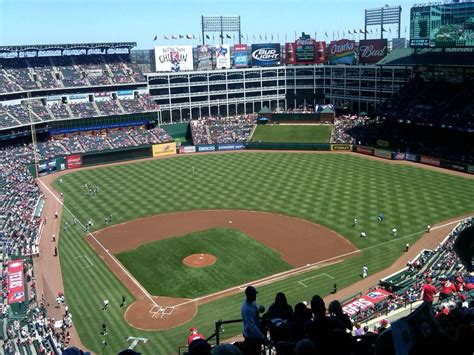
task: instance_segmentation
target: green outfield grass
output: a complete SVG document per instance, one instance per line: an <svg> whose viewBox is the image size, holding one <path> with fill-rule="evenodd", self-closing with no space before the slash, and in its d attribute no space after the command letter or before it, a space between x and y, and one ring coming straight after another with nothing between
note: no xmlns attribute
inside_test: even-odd
<svg viewBox="0 0 474 355"><path fill-rule="evenodd" d="M64 176L61 188L66 204L80 221L94 220L99 229L103 217L113 212L115 223L151 215L176 211L206 209L240 209L268 211L295 216L319 223L345 236L362 250L362 255L346 261L260 287L258 302L268 307L279 290L286 293L291 304L309 299L315 292L324 296L330 293L335 279L340 289L358 280L362 266L368 266L370 274L387 267L403 253L405 243L413 243L422 233L425 226L474 211L473 180L410 166L394 165L353 155L293 153L238 153L196 155L148 161L75 172ZM177 344L185 344L188 326L195 326L207 336L213 333L214 322L219 319L239 318L243 295L236 295L214 301L199 307L197 315L191 322L169 330L157 332L140 331L130 327L123 319L123 310L118 307L121 295L125 295L130 303L131 297L127 290L82 238L83 231L78 227L61 232L59 245L60 259L67 301L74 316L74 322L85 345L96 352L100 352L102 320L109 324L108 346L106 353L113 354L129 345L125 340L129 335L149 338L148 344L135 348L144 354L176 353ZM97 196L84 196L80 187L84 184L101 186ZM110 299L111 305L109 312L100 311L102 299ZM241 331L240 327L226 328L225 336L231 336ZM390 236L390 231L394 226L399 230L397 239ZM384 222L377 222L377 214L384 212L386 218ZM308 288L301 286L298 282L309 277ZM65 211L61 222L70 221L72 217ZM360 221L354 229L350 224L355 217ZM367 232L367 239L358 239L361 231Z"/></svg>
<svg viewBox="0 0 474 355"><path fill-rule="evenodd" d="M252 137L252 141L257 142L259 141L264 142L280 142L303 143L329 143L333 126L327 125L258 125Z"/></svg>
<svg viewBox="0 0 474 355"><path fill-rule="evenodd" d="M133 250L117 254L117 258L152 295L157 295L188 298L194 298L212 293L281 272L290 269L291 265L283 261L278 253L239 231L234 229L215 228L142 245ZM188 255L204 253L213 255L218 258L215 264L201 268L191 268L184 265L182 260Z"/></svg>

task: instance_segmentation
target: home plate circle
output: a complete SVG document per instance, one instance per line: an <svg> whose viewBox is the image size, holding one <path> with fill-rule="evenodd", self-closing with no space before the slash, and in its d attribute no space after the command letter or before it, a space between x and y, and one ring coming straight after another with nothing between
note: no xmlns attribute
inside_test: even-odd
<svg viewBox="0 0 474 355"><path fill-rule="evenodd" d="M193 254L188 256L183 259L183 264L189 267L199 268L200 267L204 267L212 265L216 263L217 259L214 255L201 253L199 254Z"/></svg>

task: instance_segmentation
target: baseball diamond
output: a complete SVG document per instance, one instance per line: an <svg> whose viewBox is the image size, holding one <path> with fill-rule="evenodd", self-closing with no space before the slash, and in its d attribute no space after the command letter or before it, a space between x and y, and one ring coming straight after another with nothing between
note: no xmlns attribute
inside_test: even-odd
<svg viewBox="0 0 474 355"><path fill-rule="evenodd" d="M55 179L54 187L64 192L65 210L62 215L63 224L74 215L80 220L100 220L100 216L113 213L114 225L110 227L94 226L97 231L83 239L84 231L77 228L64 231L60 240L60 254L66 290L80 307L93 311L103 298L120 298L120 294L127 295L128 307L102 315L118 326L114 334L136 333L132 329L160 329L158 333L147 333L148 340L160 342L160 347L172 349L176 344L164 341L165 337L176 335L191 324L208 333L212 331L212 319L236 317L242 284L194 298L173 298L150 294L113 255L118 252L133 249L150 241L216 227L237 229L265 243L278 252L297 268L258 280L249 280L260 286L264 300L276 290L283 290L293 303L305 297L305 287L296 287L300 280L307 279L324 294L328 295L336 278L340 289L359 280L358 271L366 264L372 274L391 265L403 252L406 241L413 245L424 231L422 226L431 221L441 221L467 213L473 209L472 200L462 193L472 185L473 180L399 163L392 164L340 152L331 154L285 153L249 153L215 154L172 158L90 169L62 175L62 183L59 187L56 175L41 178L46 184ZM94 349L94 331L77 319L77 326L84 336L85 345ZM94 267L79 271L72 255L87 255ZM83 195L79 187L85 183L101 185L99 196ZM168 178L179 176L190 165L196 166L197 172L184 183ZM309 227L307 234L294 232L295 225L284 221L288 219ZM396 239L390 236L391 224L399 225L400 237ZM390 225L381 224L377 218L381 207ZM357 232L363 228L372 232L366 239L360 239ZM455 206L446 203L452 198L463 202ZM358 216L357 230L352 227L354 214ZM254 223L240 216L251 215ZM286 252L281 242L292 246ZM160 180L159 186L148 182ZM370 186L370 190L359 188L366 185ZM259 211L263 212L238 211L234 209ZM332 277L312 277L325 274ZM298 180L292 178L297 170ZM369 196L361 191L371 191ZM298 246L306 256L297 251ZM323 224L336 232L325 229ZM89 332L91 343L87 342Z"/></svg>

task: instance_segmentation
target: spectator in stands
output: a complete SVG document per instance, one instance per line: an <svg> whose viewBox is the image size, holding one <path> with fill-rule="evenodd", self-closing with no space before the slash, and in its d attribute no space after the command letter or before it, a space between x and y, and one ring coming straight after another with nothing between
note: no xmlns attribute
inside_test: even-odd
<svg viewBox="0 0 474 355"><path fill-rule="evenodd" d="M422 301L431 305L433 303L435 295L436 295L437 291L436 287L432 284L432 280L429 276L426 280L426 282L422 287L421 297Z"/></svg>
<svg viewBox="0 0 474 355"><path fill-rule="evenodd" d="M317 349L317 353L323 354L327 354L332 352L334 346L333 342L335 338L334 333L337 329L341 327L338 321L335 317L326 315L326 307L323 299L318 295L312 296L311 304L311 308L313 315L313 319L306 324L306 333L309 339L311 339Z"/></svg>
<svg viewBox="0 0 474 355"><path fill-rule="evenodd" d="M189 330L190 334L187 340L189 346L193 341L197 339L201 339L205 340L204 336L198 332L197 328L193 327L192 326Z"/></svg>
<svg viewBox="0 0 474 355"><path fill-rule="evenodd" d="M348 330L346 331L351 332L353 328L352 322L350 318L347 314L343 313L342 307L339 301L338 300L334 300L329 304L328 311L330 315L335 317L339 322L342 328Z"/></svg>
<svg viewBox="0 0 474 355"><path fill-rule="evenodd" d="M245 341L245 353L251 355L256 355L260 354L262 344L269 343L263 331L259 316L259 308L256 303L257 295L257 290L252 286L248 286L245 291L246 298L241 307L241 313L243 325L243 334Z"/></svg>
<svg viewBox="0 0 474 355"><path fill-rule="evenodd" d="M451 297L452 294L457 292L456 288L452 281L450 280L445 276L442 279L441 285L441 290L439 296L440 300L443 300Z"/></svg>
<svg viewBox="0 0 474 355"><path fill-rule="evenodd" d="M287 299L284 293L278 292L276 295L274 303L269 306L268 312L264 316L265 321L268 326L271 338L273 342L288 340L290 336L290 323L293 319L293 311L292 307L288 304Z"/></svg>
<svg viewBox="0 0 474 355"><path fill-rule="evenodd" d="M306 335L305 327L306 323L310 321L312 317L312 312L307 307L304 303L300 302L295 305L293 321L292 321L290 326L291 330L291 339L294 343L304 338Z"/></svg>

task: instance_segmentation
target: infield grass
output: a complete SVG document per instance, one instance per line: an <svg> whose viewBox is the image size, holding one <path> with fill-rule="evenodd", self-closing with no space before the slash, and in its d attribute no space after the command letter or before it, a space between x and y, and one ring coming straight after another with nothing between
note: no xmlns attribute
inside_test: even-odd
<svg viewBox="0 0 474 355"><path fill-rule="evenodd" d="M212 293L281 272L290 269L291 265L283 261L279 254L254 239L235 229L215 228L207 230L188 234L142 245L133 250L117 254L117 258L152 295L156 295L187 298L194 298ZM183 259L189 255L202 253L211 254L217 258L216 263L205 267L197 268L188 267L183 264Z"/></svg>
<svg viewBox="0 0 474 355"><path fill-rule="evenodd" d="M360 156L339 154L278 153L245 153L197 155L162 159L74 172L64 176L61 188L66 205L80 221L94 220L96 228L101 228L100 221L112 211L115 223L151 215L177 211L207 209L239 209L275 212L295 216L324 225L343 235L363 251L361 255L343 262L273 283L259 288L258 302L268 307L278 291L285 292L291 304L310 299L315 294L328 295L335 280L340 289L358 281L362 266L369 266L369 275L386 268L403 253L405 243L413 244L422 233L426 226L474 211L474 180L404 165L394 165ZM212 335L215 320L239 318L243 295L239 294L214 301L199 307L197 315L191 322L175 328L158 332L140 331L129 326L123 319L124 309L118 307L122 294L130 304L132 296L84 240L82 230L77 227L61 232L59 251L66 298L82 341L90 349L99 353L114 354L128 347L127 336L145 337L149 342L134 349L145 354L163 354L176 353L177 345L185 343L189 326L195 326L206 336ZM109 324L108 347L101 353L101 325L104 320ZM83 195L81 188L83 184L100 185L100 192L95 196ZM229 337L241 332L241 326L227 327L223 337ZM309 288L302 287L297 281L317 275ZM105 297L112 303L108 312L101 312L102 301ZM390 237L390 230L395 226L398 230L398 238ZM86 255L94 266L84 268L84 259ZM377 222L379 212L385 213L385 222ZM71 222L71 216L66 212L61 220ZM361 231L367 232L367 239L358 238ZM354 217L360 221L356 227L351 226ZM319 277L323 272L335 278Z"/></svg>
<svg viewBox="0 0 474 355"><path fill-rule="evenodd" d="M329 143L332 130L332 125L258 125L252 137L252 141L257 142L279 142L302 143Z"/></svg>

